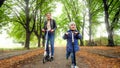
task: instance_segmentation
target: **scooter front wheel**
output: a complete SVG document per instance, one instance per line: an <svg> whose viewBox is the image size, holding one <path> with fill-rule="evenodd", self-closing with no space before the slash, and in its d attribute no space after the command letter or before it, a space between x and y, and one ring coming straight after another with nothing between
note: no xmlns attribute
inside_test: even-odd
<svg viewBox="0 0 120 68"><path fill-rule="evenodd" d="M43 64L47 63L46 62L46 59L44 57L43 59Z"/></svg>

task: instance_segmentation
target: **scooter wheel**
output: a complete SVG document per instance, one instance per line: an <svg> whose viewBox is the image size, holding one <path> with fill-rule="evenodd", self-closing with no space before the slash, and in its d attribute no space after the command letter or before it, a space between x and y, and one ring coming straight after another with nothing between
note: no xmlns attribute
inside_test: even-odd
<svg viewBox="0 0 120 68"><path fill-rule="evenodd" d="M44 65L46 61L44 57L43 59L43 63Z"/></svg>

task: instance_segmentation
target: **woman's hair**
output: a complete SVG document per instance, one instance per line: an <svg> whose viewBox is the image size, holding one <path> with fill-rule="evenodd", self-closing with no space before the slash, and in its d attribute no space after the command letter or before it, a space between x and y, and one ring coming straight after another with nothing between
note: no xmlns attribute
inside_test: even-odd
<svg viewBox="0 0 120 68"><path fill-rule="evenodd" d="M73 21L69 23L69 28L72 24L76 25L75 22L73 22Z"/></svg>
<svg viewBox="0 0 120 68"><path fill-rule="evenodd" d="M51 13L49 12L44 15L50 14L51 16Z"/></svg>

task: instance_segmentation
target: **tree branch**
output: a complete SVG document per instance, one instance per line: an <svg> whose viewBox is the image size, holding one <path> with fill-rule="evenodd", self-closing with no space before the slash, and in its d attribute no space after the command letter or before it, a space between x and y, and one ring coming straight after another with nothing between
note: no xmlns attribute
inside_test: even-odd
<svg viewBox="0 0 120 68"><path fill-rule="evenodd" d="M2 6L5 1L6 0L0 0L0 8Z"/></svg>
<svg viewBox="0 0 120 68"><path fill-rule="evenodd" d="M114 4L109 12L110 15L111 13L112 12L114 7L116 7L114 6L118 4L116 3L120 3L118 1L120 0L116 0L115 4Z"/></svg>
<svg viewBox="0 0 120 68"><path fill-rule="evenodd" d="M14 12L17 17L19 21L16 22L20 23L25 29L26 28L24 24L22 23L23 22L19 16L18 13L17 9L15 12L10 6L9 8L9 6L5 4L8 8ZM17 12L16 13L16 11L17 11ZM20 22L20 21L21 21L21 22Z"/></svg>
<svg viewBox="0 0 120 68"><path fill-rule="evenodd" d="M109 8L113 2L113 0L112 0L108 6L108 10Z"/></svg>
<svg viewBox="0 0 120 68"><path fill-rule="evenodd" d="M119 4L119 9L114 16L111 26L111 30L113 30L115 26L115 24L117 24L119 19L120 13L120 6Z"/></svg>

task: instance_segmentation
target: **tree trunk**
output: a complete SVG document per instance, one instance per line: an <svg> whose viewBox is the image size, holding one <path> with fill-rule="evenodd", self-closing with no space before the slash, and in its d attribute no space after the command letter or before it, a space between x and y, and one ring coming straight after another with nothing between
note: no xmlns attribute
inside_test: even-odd
<svg viewBox="0 0 120 68"><path fill-rule="evenodd" d="M114 46L113 34L113 30L110 30L110 25L108 20L109 18L108 8L109 9L107 4L107 0L103 0L104 7L105 17L105 22L106 28L108 35L108 46Z"/></svg>
<svg viewBox="0 0 120 68"><path fill-rule="evenodd" d="M91 37L92 33L91 30L92 32L91 28L92 24L91 19L92 21L90 10L89 8L89 43L88 43L91 47L92 38Z"/></svg>
<svg viewBox="0 0 120 68"><path fill-rule="evenodd" d="M41 41L42 35L42 31L40 29L40 35L39 40L40 38L39 42L41 47Z"/></svg>
<svg viewBox="0 0 120 68"><path fill-rule="evenodd" d="M80 39L80 46L84 46L83 41L83 39Z"/></svg>
<svg viewBox="0 0 120 68"><path fill-rule="evenodd" d="M84 46L84 33L85 21L85 13L83 13L83 20L82 31L82 39L81 46Z"/></svg>
<svg viewBox="0 0 120 68"><path fill-rule="evenodd" d="M0 0L0 8L2 6L5 0Z"/></svg>
<svg viewBox="0 0 120 68"><path fill-rule="evenodd" d="M28 4L29 6L29 0L25 0L26 5L25 8L26 20L26 25L25 23L26 27L26 35L25 48L29 49L30 37L31 33L29 27L30 22L29 15L29 9Z"/></svg>
<svg viewBox="0 0 120 68"><path fill-rule="evenodd" d="M39 37L40 35L39 40L40 45L41 44L42 32L42 26L41 28L42 24L42 14L41 16L42 10L40 10L40 28L39 26L40 32L40 33Z"/></svg>
<svg viewBox="0 0 120 68"><path fill-rule="evenodd" d="M114 43L113 35L113 31L111 30L109 31L108 40L108 46L115 46Z"/></svg>
<svg viewBox="0 0 120 68"><path fill-rule="evenodd" d="M37 36L38 40L38 47L40 47L40 38L38 37Z"/></svg>
<svg viewBox="0 0 120 68"><path fill-rule="evenodd" d="M42 42L43 48L45 45L45 37L46 36L42 35Z"/></svg>
<svg viewBox="0 0 120 68"><path fill-rule="evenodd" d="M25 44L25 48L29 49L30 39L30 37L31 33L27 31L26 32L26 37Z"/></svg>
<svg viewBox="0 0 120 68"><path fill-rule="evenodd" d="M67 14L67 16L70 22L72 21L72 19L68 10L66 6L65 7L65 3L64 6Z"/></svg>

